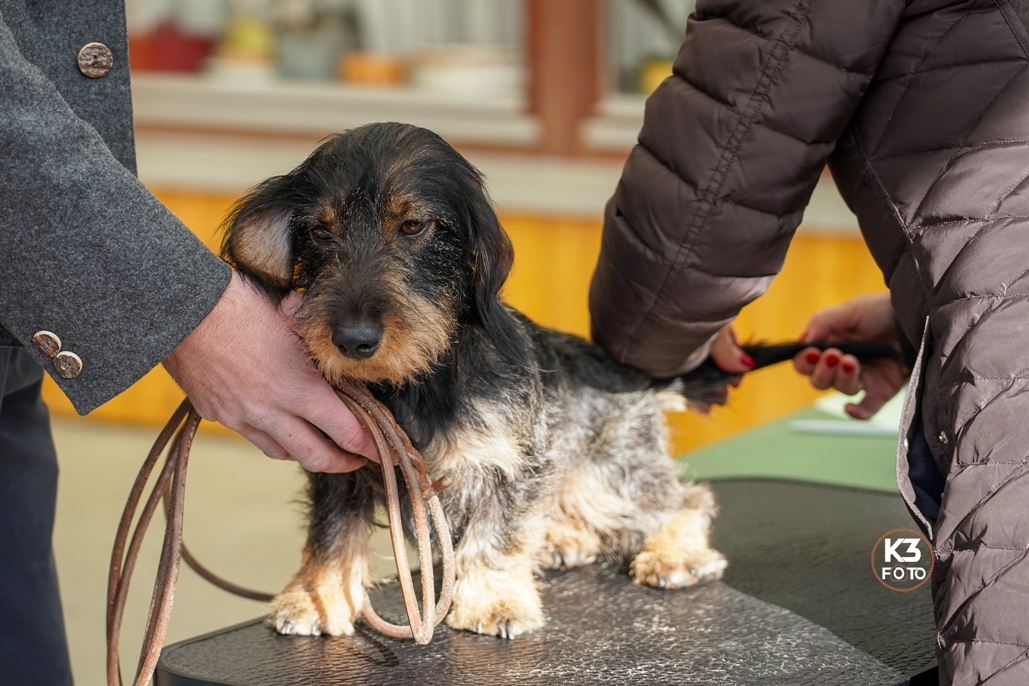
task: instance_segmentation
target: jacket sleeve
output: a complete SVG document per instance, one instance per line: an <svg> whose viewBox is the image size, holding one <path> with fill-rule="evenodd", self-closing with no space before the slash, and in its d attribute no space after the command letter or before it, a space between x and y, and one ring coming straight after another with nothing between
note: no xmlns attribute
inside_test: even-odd
<svg viewBox="0 0 1029 686"><path fill-rule="evenodd" d="M707 356L713 336L748 303L763 293L782 266L788 246L827 159L871 81L905 9L902 0L878 0L814 2L810 0L700 0L670 76L647 101L643 127L606 211L601 252L590 290L593 338L617 360L663 378L690 371Z"/></svg>
<svg viewBox="0 0 1029 686"><path fill-rule="evenodd" d="M223 293L231 271L167 210L114 158L96 131L76 115L45 75L22 55L9 28L0 20L0 260L0 326L37 358L83 415L123 390L156 365L208 314ZM57 377L52 360L34 347L32 337L39 330L50 330L60 338L62 350L77 354L82 362L81 374L72 379Z"/></svg>

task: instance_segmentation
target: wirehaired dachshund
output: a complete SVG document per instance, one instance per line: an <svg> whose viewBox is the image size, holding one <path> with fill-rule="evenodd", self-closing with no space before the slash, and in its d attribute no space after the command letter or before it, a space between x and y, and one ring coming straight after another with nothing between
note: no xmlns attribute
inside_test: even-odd
<svg viewBox="0 0 1029 686"><path fill-rule="evenodd" d="M276 299L295 289L305 294L297 316L299 331L314 362L329 384L346 377L362 380L391 411L425 459L431 478L446 480L440 495L456 551L456 588L447 622L453 628L512 638L545 624L536 577L541 570L585 565L599 559L631 560L630 571L635 583L674 589L721 577L727 562L708 542L716 505L706 486L678 481L662 410L685 406L684 385L658 381L613 361L599 347L578 337L538 326L498 297L513 262L512 247L493 210L478 171L438 135L410 125L370 124L329 138L292 172L260 183L235 206L227 222L222 254L234 267ZM371 585L368 539L384 494L377 469L341 474L309 474L309 527L301 570L272 603L269 623L282 634L350 634Z"/></svg>

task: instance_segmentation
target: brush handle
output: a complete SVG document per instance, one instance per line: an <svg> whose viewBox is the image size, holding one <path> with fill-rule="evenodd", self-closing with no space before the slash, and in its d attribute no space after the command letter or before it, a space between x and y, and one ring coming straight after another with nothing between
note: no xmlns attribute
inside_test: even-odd
<svg viewBox="0 0 1029 686"><path fill-rule="evenodd" d="M855 356L861 364L866 365L887 360L900 360L900 353L889 345L871 342L841 342L829 343L821 341L813 342L789 342L774 344L757 344L741 346L744 351L754 359L755 365L749 372L792 359L796 354L807 348L813 347L823 351L830 348L838 349L842 354ZM702 364L695 369L679 377L683 382L704 384L725 382L739 374L724 371L716 365L709 356Z"/></svg>

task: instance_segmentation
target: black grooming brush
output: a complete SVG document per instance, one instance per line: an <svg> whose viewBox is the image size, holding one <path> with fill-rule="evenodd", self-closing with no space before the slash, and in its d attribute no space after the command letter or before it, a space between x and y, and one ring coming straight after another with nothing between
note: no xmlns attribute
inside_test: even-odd
<svg viewBox="0 0 1029 686"><path fill-rule="evenodd" d="M863 365L871 365L888 360L900 361L901 355L897 350L887 344L870 342L841 342L829 343L822 341L813 342L791 342L772 344L750 344L740 346L756 363L748 372L793 359L796 354L805 349L812 347L823 351L830 348L835 348L845 355L852 355ZM719 403L724 401L724 385L732 379L741 375L721 370L709 356L702 364L693 370L676 378L682 385L682 392L688 399L706 403Z"/></svg>

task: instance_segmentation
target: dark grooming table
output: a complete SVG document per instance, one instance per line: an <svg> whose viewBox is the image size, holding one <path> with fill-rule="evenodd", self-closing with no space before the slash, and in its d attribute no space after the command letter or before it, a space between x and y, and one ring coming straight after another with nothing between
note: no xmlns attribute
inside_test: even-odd
<svg viewBox="0 0 1029 686"><path fill-rule="evenodd" d="M712 482L722 512L715 523L714 543L730 560L724 581L686 590L666 591L634 586L618 565L596 565L546 576L542 588L547 626L513 641L453 631L442 625L428 647L382 637L360 624L356 635L344 638L280 637L258 620L164 648L157 672L157 686L194 686L216 684L262 686L528 683L532 684L649 684L867 686L900 684L933 666L933 617L928 585L908 594L888 590L875 580L869 562L874 543L889 530L913 525L897 494L786 481L743 479ZM386 619L402 620L403 606L397 584L386 586L373 600ZM929 682L915 676L912 685Z"/></svg>

